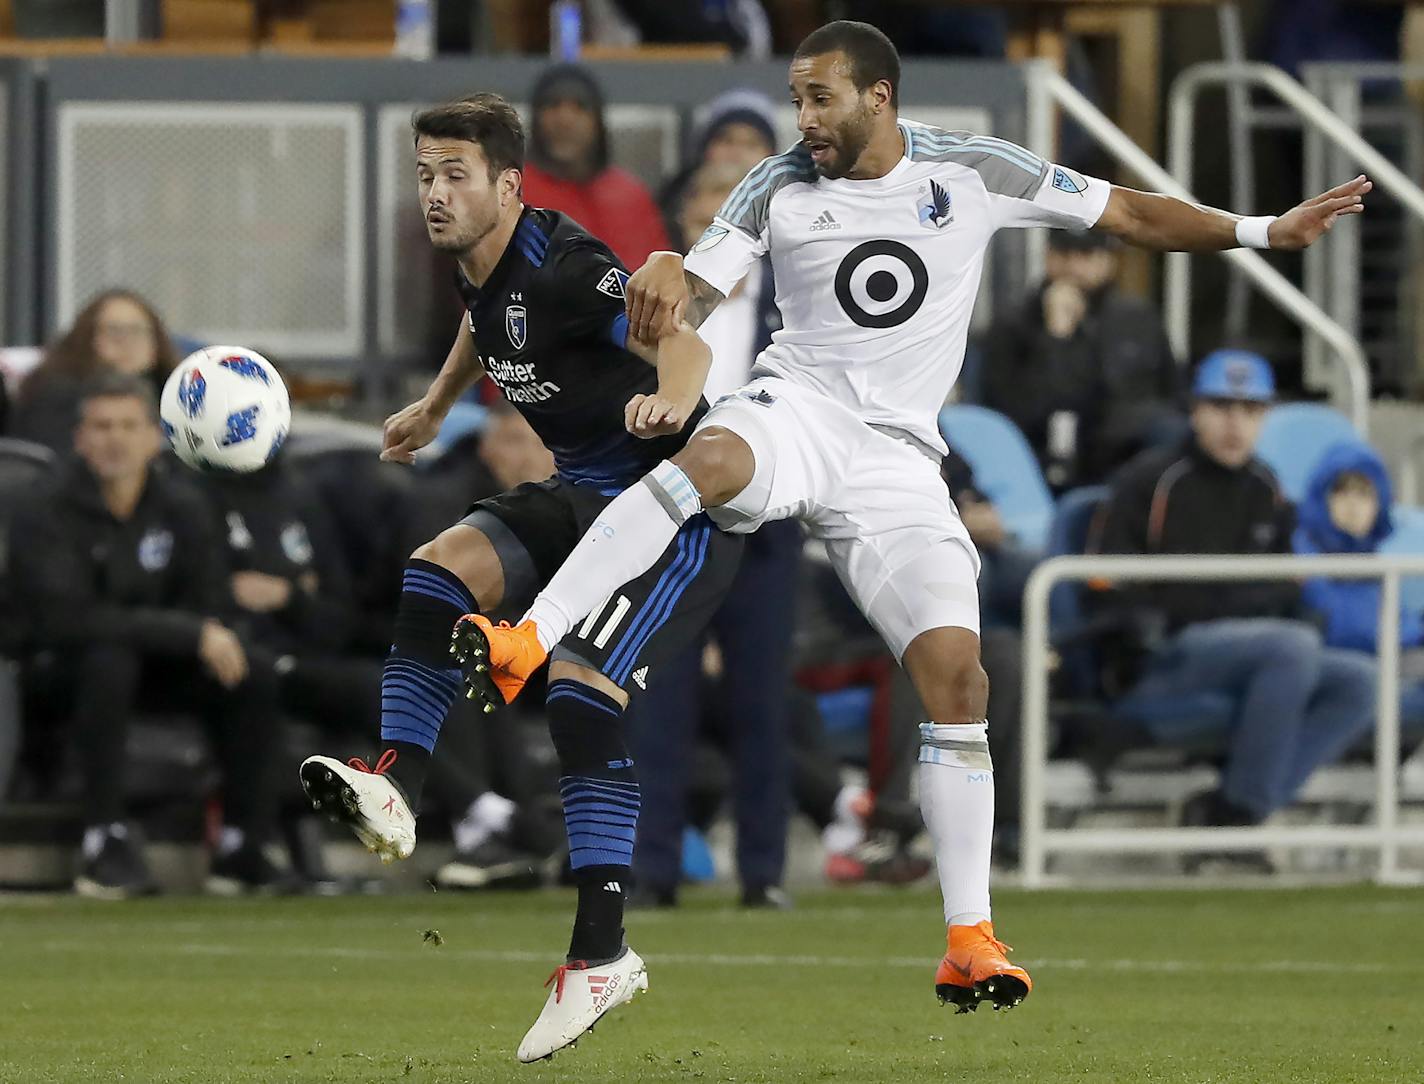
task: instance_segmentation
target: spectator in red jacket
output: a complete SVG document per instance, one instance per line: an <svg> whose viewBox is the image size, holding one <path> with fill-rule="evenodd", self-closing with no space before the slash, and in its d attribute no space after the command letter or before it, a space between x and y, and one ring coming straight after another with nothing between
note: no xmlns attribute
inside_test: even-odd
<svg viewBox="0 0 1424 1084"><path fill-rule="evenodd" d="M589 71L575 64L561 64L548 68L536 82L531 95L533 113L528 160L524 172L523 198L527 204L561 210L608 244L629 269L640 267L651 252L670 248L659 210L647 188L631 174L611 164L602 92Z"/></svg>

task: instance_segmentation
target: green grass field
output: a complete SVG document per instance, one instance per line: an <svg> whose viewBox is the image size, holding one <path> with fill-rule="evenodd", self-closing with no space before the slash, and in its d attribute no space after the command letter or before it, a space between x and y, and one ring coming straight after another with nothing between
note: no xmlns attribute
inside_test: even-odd
<svg viewBox="0 0 1424 1084"><path fill-rule="evenodd" d="M532 1068L514 1063L512 1050L543 1002L541 984L565 944L572 894L217 901L178 899L103 905L70 899L0 898L0 1082L173 1082L754 1081L922 1081L1402 1082L1424 1080L1424 908L1419 893L1360 888L1304 890L998 894L996 920L1037 980L1033 997L1012 1013L955 1016L937 1006L929 980L940 942L935 897L926 891L809 893L788 913L741 913L721 897L695 897L678 911L632 914L629 937L649 962L651 991L612 1015L576 1049Z"/></svg>

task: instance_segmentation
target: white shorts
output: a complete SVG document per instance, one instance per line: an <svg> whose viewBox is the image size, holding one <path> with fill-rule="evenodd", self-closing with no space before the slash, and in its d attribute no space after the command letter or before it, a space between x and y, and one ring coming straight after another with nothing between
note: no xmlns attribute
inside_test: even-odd
<svg viewBox="0 0 1424 1084"><path fill-rule="evenodd" d="M929 629L950 626L979 632L978 554L950 498L936 461L915 445L869 426L850 410L818 392L778 377L763 377L716 402L697 428L720 427L738 434L754 451L755 467L752 483L725 505L708 510L715 523L732 533L750 533L766 522L793 517L805 524L811 536L823 540L831 563L854 601L899 659L916 636Z"/></svg>

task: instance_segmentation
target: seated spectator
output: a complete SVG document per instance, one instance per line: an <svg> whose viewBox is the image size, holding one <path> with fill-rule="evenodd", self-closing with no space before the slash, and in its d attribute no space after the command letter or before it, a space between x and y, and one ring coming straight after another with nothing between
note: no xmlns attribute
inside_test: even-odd
<svg viewBox="0 0 1424 1084"><path fill-rule="evenodd" d="M1118 264L1113 238L1096 232L1049 231L1045 281L1023 301L1006 309L993 324L983 342L982 403L1005 414L1020 427L1038 458L1048 483L1055 491L1100 482L1142 448L1178 437L1183 430L1178 409L1176 368L1158 312L1147 301L1121 292L1114 282Z"/></svg>
<svg viewBox="0 0 1424 1084"><path fill-rule="evenodd" d="M1392 486L1384 464L1374 449L1361 442L1341 442L1327 451L1312 475L1298 513L1298 525L1293 537L1294 551L1301 554L1374 554L1395 529L1391 514ZM1306 581L1302 591L1305 607L1320 621L1327 646L1376 654L1381 587L1378 581L1313 578ZM1419 724L1424 714L1424 614L1402 606L1400 614L1402 709L1406 721Z"/></svg>
<svg viewBox="0 0 1424 1084"><path fill-rule="evenodd" d="M665 0L590 0L586 5L591 41L609 45L718 43L727 45L740 56L753 59L767 59L771 54L772 36L770 22L760 0L722 0L716 3L669 3Z"/></svg>
<svg viewBox="0 0 1424 1084"><path fill-rule="evenodd" d="M936 6L912 0L849 0L842 4L840 18L868 20L885 32L902 55L919 56L944 56L1001 59L1005 56L1007 37L1007 16L993 5L971 6L956 4L936 10Z"/></svg>
<svg viewBox="0 0 1424 1084"><path fill-rule="evenodd" d="M41 363L25 380L12 413L8 435L41 443L62 454L69 452L77 416L77 406L85 383L96 375L112 371L142 377L157 395L179 359L167 331L153 307L139 295L125 290L108 290L91 300L76 318L72 328L50 347Z"/></svg>
<svg viewBox="0 0 1424 1084"><path fill-rule="evenodd" d="M1254 825L1292 800L1315 768L1333 761L1372 728L1376 694L1374 661L1358 653L1325 647L1316 627L1298 619L1300 588L1292 581L1124 585L1115 595L1139 629L1155 625L1165 634L1158 643L1144 636L1148 657L1131 694L1162 702L1204 690L1227 694L1238 705L1227 740L1226 761L1219 790L1191 799L1183 816L1188 824ZM1179 447L1146 451L1120 471L1094 530L1096 551L1111 554L1264 554L1289 552L1296 518L1270 470L1253 453L1273 393L1274 377L1263 357L1224 350L1208 357L1199 367L1192 390L1191 436Z"/></svg>
<svg viewBox="0 0 1424 1084"><path fill-rule="evenodd" d="M1400 60L1401 36L1406 4L1361 4L1345 0L1276 0L1264 25L1262 42L1265 58L1299 78L1300 67L1304 64L1323 61L1366 62L1388 62Z"/></svg>
<svg viewBox="0 0 1424 1084"><path fill-rule="evenodd" d="M531 93L533 113L527 162L523 175L523 199L527 205L561 210L607 244L630 270L641 266L652 251L668 249L668 242L658 210L648 190L631 174L611 163L602 91L589 70L574 64L557 64L543 71Z"/></svg>
<svg viewBox="0 0 1424 1084"><path fill-rule="evenodd" d="M678 250L685 251L698 240L702 231L690 234L679 221L686 212L689 181L706 165L739 170L738 180L760 161L776 152L775 107L768 97L755 90L735 89L719 95L698 109L694 115L683 168L663 187L660 202L669 223L669 235ZM710 213L695 212L696 218L709 224L720 205L712 207Z"/></svg>
<svg viewBox="0 0 1424 1084"><path fill-rule="evenodd" d="M273 773L279 751L278 718L270 669L251 665L249 650L232 627L228 575L210 512L199 493L153 466L162 442L151 384L137 375L116 373L100 378L82 393L74 439L75 461L18 516L11 537L14 586L23 612L32 616L31 643L49 651L53 696L62 702L78 752L84 787L83 863L75 888L86 894L112 898L152 891L153 882L124 816L125 741L131 716L140 709L181 707L198 713L212 729L222 773L225 822L208 882L212 891L272 888L286 879L262 852L275 829L279 784Z"/></svg>

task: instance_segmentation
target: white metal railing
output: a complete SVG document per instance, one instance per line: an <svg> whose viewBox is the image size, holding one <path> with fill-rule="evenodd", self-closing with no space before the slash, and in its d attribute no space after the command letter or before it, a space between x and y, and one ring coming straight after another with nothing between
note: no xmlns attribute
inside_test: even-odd
<svg viewBox="0 0 1424 1084"><path fill-rule="evenodd" d="M1112 157L1161 193L1197 203L1190 192L1046 62L1036 60L1025 65L1028 87L1028 132L1032 149L1048 157L1052 157L1052 108L1055 103L1083 127ZM1230 249L1220 254L1236 266L1286 313L1333 348L1343 367L1348 416L1362 437L1368 434L1370 382L1367 358L1359 342L1254 250ZM1180 360L1190 357L1189 313L1183 302L1190 303L1189 292L1183 295L1179 285L1177 297L1169 290L1164 308L1169 338ZM1030 248L1028 265L1031 276L1042 272L1042 241ZM1189 254L1168 255L1169 273L1174 260L1186 260Z"/></svg>
<svg viewBox="0 0 1424 1084"><path fill-rule="evenodd" d="M1404 456L1397 466L1398 489L1396 499L1399 503L1407 505L1417 505L1419 501L1419 457L1424 448L1424 432L1414 436L1410 441Z"/></svg>
<svg viewBox="0 0 1424 1084"><path fill-rule="evenodd" d="M1169 135L1168 168L1173 177L1187 186L1192 183L1194 155L1194 122L1201 91L1222 84L1234 89L1254 87L1269 91L1300 119L1303 126L1325 140L1364 169L1377 185L1396 199L1409 215L1424 223L1424 190L1360 135L1350 123L1281 69L1265 63L1207 62L1188 67L1174 81L1169 98ZM1181 255L1168 256L1166 271L1166 311L1170 329L1175 321L1181 335L1188 336L1191 285L1190 262ZM1330 183L1338 183L1346 178L1340 177Z"/></svg>
<svg viewBox="0 0 1424 1084"><path fill-rule="evenodd" d="M1069 556L1052 558L1036 567L1025 588L1023 662L1021 869L1025 886L1040 887L1045 883L1048 856L1055 853L1120 851L1153 852L1233 851L1285 845L1357 848L1378 852L1377 880L1387 883L1401 880L1397 855L1401 843L1424 844L1424 824L1402 826L1399 821L1399 621L1401 576L1424 574L1424 556L1342 555L1280 556ZM1322 826L1270 826L1235 828L1048 829L1046 779L1049 696L1049 594L1057 583L1102 578L1116 582L1294 580L1307 577L1381 580L1382 586L1378 625L1378 703L1375 736L1373 824Z"/></svg>

